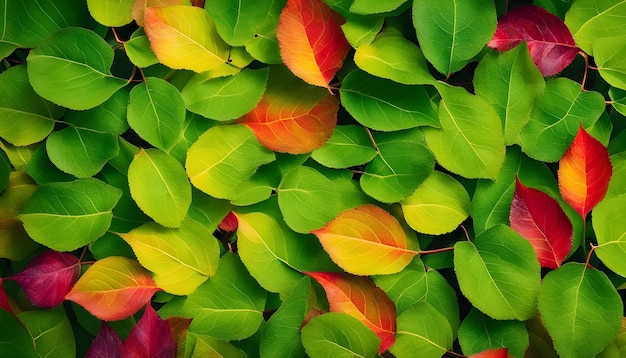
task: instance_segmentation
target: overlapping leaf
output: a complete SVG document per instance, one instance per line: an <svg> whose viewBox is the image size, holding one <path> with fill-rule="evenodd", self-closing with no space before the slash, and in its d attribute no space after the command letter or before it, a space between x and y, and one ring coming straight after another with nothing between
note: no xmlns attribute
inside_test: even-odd
<svg viewBox="0 0 626 358"><path fill-rule="evenodd" d="M20 320L33 338L31 343L35 348L36 356L43 357L61 356L66 354L72 356L76 355L76 340L67 312L61 307L40 311L29 311L21 312L18 316Z"/></svg>
<svg viewBox="0 0 626 358"><path fill-rule="evenodd" d="M523 357L529 345L529 333L527 332L525 322L514 320L495 320L483 314L479 311L472 308L463 321L458 333L459 335L459 343L464 354L471 356L475 355L479 357L489 358L502 357L506 358L509 356L504 352L502 352L502 348L507 349L513 357Z"/></svg>
<svg viewBox="0 0 626 358"><path fill-rule="evenodd" d="M369 162L377 155L377 151L373 147L367 132L361 125L338 125L329 139L323 146L315 150L311 153L311 157L324 166L331 168L347 168L364 164Z"/></svg>
<svg viewBox="0 0 626 358"><path fill-rule="evenodd" d="M87 3L90 14L93 18L101 24L110 27L120 27L129 23L133 20L132 13L134 2L121 0L87 0Z"/></svg>
<svg viewBox="0 0 626 358"><path fill-rule="evenodd" d="M593 210L592 215L593 228L597 238L598 246L595 251L598 257L611 270L623 276L626 276L626 234L626 217L621 209L626 202L626 195L622 194L617 196L605 199Z"/></svg>
<svg viewBox="0 0 626 358"><path fill-rule="evenodd" d="M122 348L122 341L115 331L103 322L98 333L92 342L86 354L85 358L112 357L116 357L120 356Z"/></svg>
<svg viewBox="0 0 626 358"><path fill-rule="evenodd" d="M626 31L626 22L625 24L622 17L626 7L626 3L622 0L611 0L598 2L594 0L580 0L573 3L565 17L565 23L572 33L577 45L587 53L595 57L594 45L598 39L618 36Z"/></svg>
<svg viewBox="0 0 626 358"><path fill-rule="evenodd" d="M206 2L205 8L208 13L215 22L217 31L224 40L231 46L241 46L254 38L265 19L264 15L270 11L275 1L271 0L256 1L252 0L244 1L222 0Z"/></svg>
<svg viewBox="0 0 626 358"><path fill-rule="evenodd" d="M337 312L330 312L314 318L301 329L302 341L308 356L314 358L322 358L330 355L336 357L346 356L365 357L372 357L377 354L378 346L380 339L363 323L356 318L346 314Z"/></svg>
<svg viewBox="0 0 626 358"><path fill-rule="evenodd" d="M415 304L398 316L398 327L396 341L390 350L398 358L414 356L415 352L419 352L420 357L427 357L438 358L452 347L454 334L445 316L440 313L432 306L426 302L421 301Z"/></svg>
<svg viewBox="0 0 626 358"><path fill-rule="evenodd" d="M30 238L24 229L22 221L18 219L18 214L22 209L32 194L38 187L31 178L25 172L19 171L12 171L9 176L9 181L7 186L0 196L0 257L12 260L23 260L40 246Z"/></svg>
<svg viewBox="0 0 626 358"><path fill-rule="evenodd" d="M123 356L136 357L170 358L176 355L176 345L170 327L166 321L160 318L150 304L147 304L142 317L133 328L130 332L128 337L124 342L122 350Z"/></svg>
<svg viewBox="0 0 626 358"><path fill-rule="evenodd" d="M164 6L187 5L191 5L190 0L136 0L133 5L132 14L134 21L140 26L144 26L145 22L144 23L145 12L146 8L157 6Z"/></svg>

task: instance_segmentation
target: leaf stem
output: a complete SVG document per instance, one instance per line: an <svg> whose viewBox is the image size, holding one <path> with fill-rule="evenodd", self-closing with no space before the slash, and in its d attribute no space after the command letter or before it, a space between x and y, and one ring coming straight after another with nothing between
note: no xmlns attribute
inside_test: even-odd
<svg viewBox="0 0 626 358"><path fill-rule="evenodd" d="M585 267L594 268L590 265L589 261L590 262L591 255L593 252L593 251L598 247L592 244L594 243L589 243L591 249L587 255L585 265L587 266Z"/></svg>
<svg viewBox="0 0 626 358"><path fill-rule="evenodd" d="M578 53L584 58L585 62L585 67L582 80L581 81L581 90L584 91L585 91L586 80L587 80L588 70L590 69L589 62L589 58L587 54L585 52L581 51Z"/></svg>
<svg viewBox="0 0 626 358"><path fill-rule="evenodd" d="M422 255L434 254L448 251L453 251L454 249L454 247L446 247L442 248L429 250L422 250L418 252L421 256Z"/></svg>

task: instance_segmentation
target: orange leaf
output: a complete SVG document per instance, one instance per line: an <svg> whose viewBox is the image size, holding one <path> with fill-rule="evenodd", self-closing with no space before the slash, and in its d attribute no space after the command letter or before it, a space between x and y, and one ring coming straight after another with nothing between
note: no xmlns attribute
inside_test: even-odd
<svg viewBox="0 0 626 358"><path fill-rule="evenodd" d="M357 275L369 275L397 273L410 263L413 258L418 252L410 249L411 242L405 231L395 217L376 205L368 204L344 211L324 227L313 232L319 239L324 249L330 256L334 262L347 272Z"/></svg>
<svg viewBox="0 0 626 358"><path fill-rule="evenodd" d="M282 59L285 64L294 74L310 84L327 88L330 81L341 67L350 47L341 29L342 19L321 0L288 0L279 18L277 29L277 38Z"/></svg>
<svg viewBox="0 0 626 358"><path fill-rule="evenodd" d="M378 351L381 353L387 350L395 342L396 320L396 310L394 304L384 291L377 287L370 278L334 272L308 272L307 274L315 279L325 289L330 306L330 311L348 314L358 319L372 330L382 340Z"/></svg>
<svg viewBox="0 0 626 358"><path fill-rule="evenodd" d="M558 178L559 188L564 200L571 206L584 218L587 214L606 194L612 174L612 167L607 149L597 140L588 134L581 125L573 142L559 162Z"/></svg>
<svg viewBox="0 0 626 358"><path fill-rule="evenodd" d="M242 117L237 121L248 126L254 133L259 142L272 151L294 154L304 154L320 147L329 139L333 132L337 122L337 113L339 109L339 104L336 98L326 91L319 88L307 85L285 70L281 71L280 68L271 68L269 79L266 91L260 102L253 110Z"/></svg>
<svg viewBox="0 0 626 358"><path fill-rule="evenodd" d="M508 348L494 348L496 349L491 349L478 353L469 356L468 358L505 358L512 357L512 356L508 354Z"/></svg>
<svg viewBox="0 0 626 358"><path fill-rule="evenodd" d="M147 303L155 292L160 290L151 277L149 272L136 261L123 257L110 256L97 261L85 272L65 298L82 306L93 315L101 320L110 321L124 319L135 313Z"/></svg>

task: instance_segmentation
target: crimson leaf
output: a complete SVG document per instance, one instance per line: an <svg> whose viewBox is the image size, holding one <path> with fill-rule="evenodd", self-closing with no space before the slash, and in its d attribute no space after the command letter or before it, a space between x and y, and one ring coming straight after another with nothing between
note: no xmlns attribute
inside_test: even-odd
<svg viewBox="0 0 626 358"><path fill-rule="evenodd" d="M116 332L105 323L103 321L98 334L93 341L85 357L88 358L117 358L121 357L122 342Z"/></svg>
<svg viewBox="0 0 626 358"><path fill-rule="evenodd" d="M8 298L4 289L2 285L3 280L1 278L0 281L0 309L3 309L11 313L13 313L9 303Z"/></svg>
<svg viewBox="0 0 626 358"><path fill-rule="evenodd" d="M130 333L123 346L123 356L126 358L172 358L176 356L176 343L174 339L169 325L165 320L161 319L149 303L142 317L133 328Z"/></svg>

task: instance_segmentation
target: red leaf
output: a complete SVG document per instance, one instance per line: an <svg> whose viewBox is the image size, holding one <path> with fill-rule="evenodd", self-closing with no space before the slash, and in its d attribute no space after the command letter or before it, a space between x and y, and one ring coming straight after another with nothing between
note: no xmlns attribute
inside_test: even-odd
<svg viewBox="0 0 626 358"><path fill-rule="evenodd" d="M238 221L235 215L232 211L230 211L219 224L219 229L228 232L235 232L238 226Z"/></svg>
<svg viewBox="0 0 626 358"><path fill-rule="evenodd" d="M384 352L395 343L396 319L396 310L394 304L384 291L377 287L370 278L362 276L355 276L344 273L328 272L308 272L307 274L315 279L325 290L330 306L330 311L348 314L358 319L372 330L381 340L379 353Z"/></svg>
<svg viewBox="0 0 626 358"><path fill-rule="evenodd" d="M80 273L80 266L78 258L71 254L52 251L46 251L34 259L27 265L23 271L10 278L14 280L20 285L31 302L37 307L46 309L56 307L64 301L66 295L77 280Z"/></svg>
<svg viewBox="0 0 626 358"><path fill-rule="evenodd" d="M176 343L177 349L180 352L184 352L186 345L186 339L188 330L193 319L172 316L166 319L166 321L170 328L171 334L174 339Z"/></svg>
<svg viewBox="0 0 626 358"><path fill-rule="evenodd" d="M172 358L176 356L176 343L173 338L169 324L165 320L161 319L149 303L142 317L133 328L130 333L123 346L123 358Z"/></svg>
<svg viewBox="0 0 626 358"><path fill-rule="evenodd" d="M105 323L101 323L100 331L93 341L85 357L86 358L116 358L121 357L122 342L116 332Z"/></svg>
<svg viewBox="0 0 626 358"><path fill-rule="evenodd" d="M286 6L281 13L277 27L277 38L282 59L285 64L294 74L310 84L327 88L330 81L341 67L350 47L341 29L342 19L321 0L288 0Z"/></svg>
<svg viewBox="0 0 626 358"><path fill-rule="evenodd" d="M544 76L550 76L559 73L572 62L579 51L569 30L561 19L540 7L532 5L525 5L517 8L503 16L498 23L493 39L486 45L501 52L510 50L522 42L526 41L532 60Z"/></svg>
<svg viewBox="0 0 626 358"><path fill-rule="evenodd" d="M607 149L601 143L586 132L581 125L573 142L560 161L558 175L559 188L564 200L570 205L584 218L587 214L606 194L612 174L612 167Z"/></svg>
<svg viewBox="0 0 626 358"><path fill-rule="evenodd" d="M496 349L491 349L478 353L469 356L468 358L504 358L513 357L508 354L508 348L494 348Z"/></svg>
<svg viewBox="0 0 626 358"><path fill-rule="evenodd" d="M524 186L516 177L516 187L510 211L510 227L531 243L542 267L553 268L559 267L571 249L573 230L571 223L557 201L541 191Z"/></svg>
<svg viewBox="0 0 626 358"><path fill-rule="evenodd" d="M10 313L14 313L10 305L8 298L4 289L2 285L3 279L0 278L0 309L4 309Z"/></svg>

